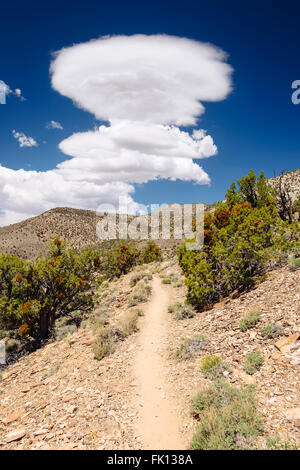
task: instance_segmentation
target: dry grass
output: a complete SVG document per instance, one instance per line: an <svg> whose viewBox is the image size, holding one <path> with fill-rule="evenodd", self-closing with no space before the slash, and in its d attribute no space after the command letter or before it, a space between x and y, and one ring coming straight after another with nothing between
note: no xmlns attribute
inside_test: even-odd
<svg viewBox="0 0 300 470"><path fill-rule="evenodd" d="M192 415L199 420L199 424L194 435L190 448L193 450L243 450L255 448L255 442L257 438L261 433L263 428L262 421L256 411L256 404L252 387L237 388L233 387L224 381L219 380L215 382L207 389L198 393L192 401Z"/></svg>
<svg viewBox="0 0 300 470"><path fill-rule="evenodd" d="M247 315L243 317L240 321L240 330L243 332L247 331L248 329L252 328L259 322L260 318L260 312L256 311L252 311Z"/></svg>
<svg viewBox="0 0 300 470"><path fill-rule="evenodd" d="M152 290L150 285L146 285L145 283L140 283L135 290L129 299L128 304L131 307L138 305L139 303L146 302L148 299L150 295Z"/></svg>
<svg viewBox="0 0 300 470"><path fill-rule="evenodd" d="M177 303L171 305L168 307L168 311L174 315L175 319L180 320L188 318L193 318L195 314L195 311L192 306L188 305L182 304L179 302L175 302Z"/></svg>
<svg viewBox="0 0 300 470"><path fill-rule="evenodd" d="M133 333L138 331L138 320L139 314L137 310L138 309L132 309L124 314L120 319L119 321L119 325L123 333L124 337L126 337L132 334Z"/></svg>

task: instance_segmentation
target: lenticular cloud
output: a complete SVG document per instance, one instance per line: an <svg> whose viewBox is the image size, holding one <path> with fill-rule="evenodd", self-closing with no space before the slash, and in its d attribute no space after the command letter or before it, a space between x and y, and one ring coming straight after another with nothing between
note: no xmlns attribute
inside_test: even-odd
<svg viewBox="0 0 300 470"><path fill-rule="evenodd" d="M53 88L65 96L69 97L79 106L95 115L98 119L106 121L127 120L166 124L175 124L179 126L194 125L198 116L204 112L202 101L218 101L224 99L230 91L231 83L231 67L225 62L226 56L222 51L211 45L183 38L161 35L136 35L132 36L118 36L96 40L66 48L58 52L51 66Z"/></svg>
<svg viewBox="0 0 300 470"><path fill-rule="evenodd" d="M117 195L126 196L132 208L136 206L132 197L135 183L146 183L151 180L162 179L193 181L199 184L208 184L210 179L206 172L194 161L216 155L217 149L212 137L202 129L195 129L191 132L183 131L182 126L196 126L198 117L205 113L204 102L224 100L230 92L232 68L226 63L226 54L212 45L184 38L162 35L134 35L106 37L62 49L56 53L50 67L52 87L61 94L72 99L75 105L91 113L102 123L98 129L71 135L59 144L60 150L71 158L62 162L54 169L47 172L31 172L10 170L0 167L0 179L3 183L0 189L0 199L5 202L5 220L19 219L59 205L83 208L96 209L99 204L106 203L115 204ZM19 195L26 203L22 206Z"/></svg>

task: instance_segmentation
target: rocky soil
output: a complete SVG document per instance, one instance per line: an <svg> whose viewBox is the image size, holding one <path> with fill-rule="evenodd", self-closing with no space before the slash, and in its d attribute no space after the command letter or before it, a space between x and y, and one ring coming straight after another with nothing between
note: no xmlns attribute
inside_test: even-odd
<svg viewBox="0 0 300 470"><path fill-rule="evenodd" d="M174 353L184 340L196 334L204 334L209 340L207 350L201 354L218 354L230 367L223 378L234 384L254 383L260 412L265 422L264 435L259 442L259 447L264 449L266 436L278 435L300 440L300 269L292 271L285 267L269 273L268 278L253 290L239 297L227 299L214 306L211 310L198 314L192 319L176 320L166 310L167 302L184 301L185 292L180 271L176 261L170 261L147 267L155 275L155 281L149 281L154 285L160 283L153 291L164 297L161 313L163 321L157 316L152 316L151 321L157 322L157 341L150 347L151 355L163 372L164 382L159 384L159 407L164 400L172 404L178 424L177 435L184 447L188 445L196 425L189 412L191 396L210 383L203 376L199 366L200 356L185 360L179 360ZM90 328L80 329L69 337L38 350L6 369L0 382L0 449L134 449L147 448L146 436L143 427L143 419L146 415L142 384L145 379L142 373L137 373L137 360L143 361L143 348L148 351L143 339L151 327L148 322L153 308L152 296L149 303L139 304L146 316L139 319L140 331L119 343L115 352L101 361L95 360L91 350L92 332ZM129 287L132 273L110 284L106 297L110 302L108 307L112 321L128 309L127 302L133 287ZM252 377L244 372L243 363L246 355L257 348L263 353L265 363ZM240 332L239 320L253 309L261 313L260 322L246 332ZM261 328L275 322L282 327L280 338L267 339L261 335ZM171 285L162 284L161 279L170 275L174 279ZM148 380L157 381L155 372L150 367ZM164 423L158 407L156 414L158 423Z"/></svg>
<svg viewBox="0 0 300 470"><path fill-rule="evenodd" d="M237 298L227 299L214 306L211 310L198 314L195 318L181 321L170 336L171 340L171 346L175 351L185 339L197 334L204 334L209 341L205 354L217 355L229 365L230 372L225 372L226 379L233 384L254 384L260 412L263 416L265 424L265 435L273 436L277 434L283 439L290 438L300 441L300 293L299 289L300 277L300 269L291 272L287 267L270 272L266 281L260 284L253 290ZM204 379L200 380L199 358L181 361L178 372L181 379L181 393L189 394L192 387L203 386ZM247 375L243 368L243 363L247 354L255 350L260 350L264 358L264 365L253 375ZM245 332L241 331L239 327L240 319L252 311L260 312L260 320L257 325ZM282 331L279 338L267 339L261 334L261 329L270 323L275 323L281 327ZM183 289L179 288L174 296L174 301L183 299Z"/></svg>

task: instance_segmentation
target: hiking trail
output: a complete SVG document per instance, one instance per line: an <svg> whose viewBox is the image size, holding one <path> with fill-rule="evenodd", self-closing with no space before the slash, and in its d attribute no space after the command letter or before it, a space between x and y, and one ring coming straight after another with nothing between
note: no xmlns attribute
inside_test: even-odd
<svg viewBox="0 0 300 470"><path fill-rule="evenodd" d="M145 449L157 449L161 450L172 449L180 450L185 448L184 441L180 431L180 422L179 413L168 382L168 364L167 360L168 334L168 326L172 320L169 316L168 306L171 302L169 290L163 285L160 278L155 276L152 285L152 295L144 310L145 317L140 320L140 333L137 340L137 351L134 363L134 370L137 388L137 404L139 411L139 433Z"/></svg>

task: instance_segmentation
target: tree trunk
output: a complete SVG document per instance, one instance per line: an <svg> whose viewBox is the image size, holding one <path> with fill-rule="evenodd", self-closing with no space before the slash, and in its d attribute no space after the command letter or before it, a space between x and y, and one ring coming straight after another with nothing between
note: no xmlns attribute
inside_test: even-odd
<svg viewBox="0 0 300 470"><path fill-rule="evenodd" d="M49 335L54 323L54 316L53 312L49 311L51 312L45 310L40 313L40 334L42 339L46 339Z"/></svg>

